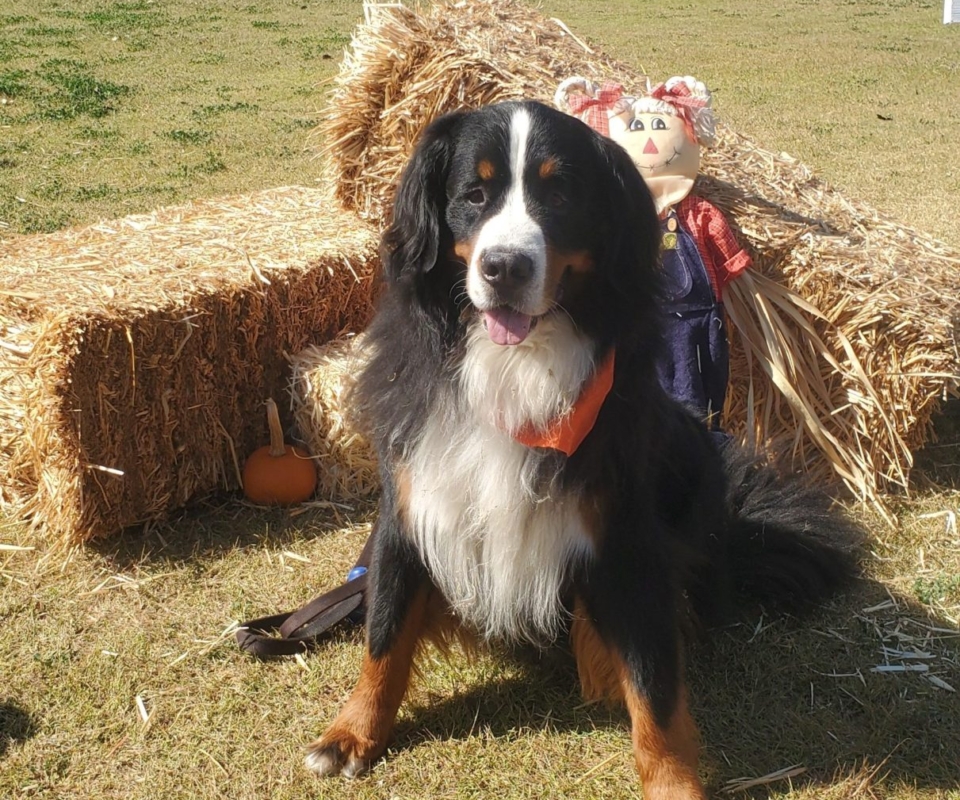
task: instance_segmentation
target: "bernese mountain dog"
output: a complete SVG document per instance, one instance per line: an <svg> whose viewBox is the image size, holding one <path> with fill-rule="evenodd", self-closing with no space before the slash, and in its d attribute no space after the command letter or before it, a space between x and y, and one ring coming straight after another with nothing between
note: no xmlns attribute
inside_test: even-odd
<svg viewBox="0 0 960 800"><path fill-rule="evenodd" d="M428 640L444 647L453 640L545 644L569 641L585 698L624 702L629 712L636 765L648 800L705 798L698 772L698 735L687 706L682 639L694 620L710 625L738 594L799 609L819 602L852 576L853 561L845 547L856 526L832 510L829 499L795 481L785 481L757 458L720 443L698 418L664 394L655 372L660 346L657 214L644 182L625 151L572 117L535 102L512 102L441 116L424 131L400 180L392 221L383 238L384 283L368 338L372 354L352 397L379 455L382 488L369 583L366 649L358 685L328 730L308 748L307 767L320 775L358 776L384 753L419 650Z"/></svg>

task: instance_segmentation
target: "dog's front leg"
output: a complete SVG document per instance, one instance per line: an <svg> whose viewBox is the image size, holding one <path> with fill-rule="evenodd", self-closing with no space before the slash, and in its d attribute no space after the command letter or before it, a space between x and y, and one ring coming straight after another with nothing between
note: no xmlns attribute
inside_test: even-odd
<svg viewBox="0 0 960 800"><path fill-rule="evenodd" d="M418 642L423 632L429 587L418 558L403 538L396 520L386 501L382 501L370 578L371 595L368 599L366 649L358 683L351 696L327 731L309 747L305 762L309 769L322 776L341 774L351 778L364 773L385 750L401 703L406 692Z"/></svg>
<svg viewBox="0 0 960 800"><path fill-rule="evenodd" d="M624 702L630 714L634 757L647 800L704 800L706 795L697 773L699 749L698 732L688 710L673 598L666 570L658 570L655 562L633 559L629 553L606 554L613 559L588 584L576 603L571 639L583 691L588 700L610 699Z"/></svg>

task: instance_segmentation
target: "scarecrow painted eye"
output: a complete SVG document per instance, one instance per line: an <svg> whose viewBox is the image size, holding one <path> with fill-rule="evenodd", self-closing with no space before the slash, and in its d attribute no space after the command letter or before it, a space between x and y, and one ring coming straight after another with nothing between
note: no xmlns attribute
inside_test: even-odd
<svg viewBox="0 0 960 800"><path fill-rule="evenodd" d="M631 121L630 126L630 131L641 131L646 130L642 119L636 118Z"/></svg>
<svg viewBox="0 0 960 800"><path fill-rule="evenodd" d="M652 130L667 130L667 126L663 119L658 117L654 117L651 123Z"/></svg>
<svg viewBox="0 0 960 800"><path fill-rule="evenodd" d="M484 204L486 200L485 194L482 188L475 188L466 195L466 201L472 205L479 206Z"/></svg>

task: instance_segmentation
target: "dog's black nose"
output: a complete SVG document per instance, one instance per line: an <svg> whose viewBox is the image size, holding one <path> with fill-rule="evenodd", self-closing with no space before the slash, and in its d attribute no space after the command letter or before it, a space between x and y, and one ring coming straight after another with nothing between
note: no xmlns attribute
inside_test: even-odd
<svg viewBox="0 0 960 800"><path fill-rule="evenodd" d="M480 268L484 279L499 291L513 291L521 288L529 282L533 273L533 261L528 255L515 250L499 248L490 248L483 253L480 260Z"/></svg>

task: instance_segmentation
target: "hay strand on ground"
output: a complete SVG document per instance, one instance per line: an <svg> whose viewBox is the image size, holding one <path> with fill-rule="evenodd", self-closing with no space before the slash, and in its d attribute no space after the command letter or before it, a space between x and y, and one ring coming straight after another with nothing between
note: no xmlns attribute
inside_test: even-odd
<svg viewBox="0 0 960 800"><path fill-rule="evenodd" d="M794 159L765 150L720 124L718 147L705 152L696 190L722 209L754 258L754 273L734 284L726 299L732 319L731 385L725 411L725 426L742 438L763 444L790 464L823 480L842 481L855 496L885 509L884 492L907 488L913 453L930 438L930 419L943 400L960 386L956 325L960 315L960 254L829 187ZM368 6L367 23L357 31L331 96L328 114L318 130L339 200L381 226L387 219L396 181L420 131L435 115L505 99L530 98L550 103L559 81L573 75L621 81L628 91L647 85L645 76L602 55L599 48L572 35L562 23L507 0L441 2L419 11L396 5Z"/></svg>

